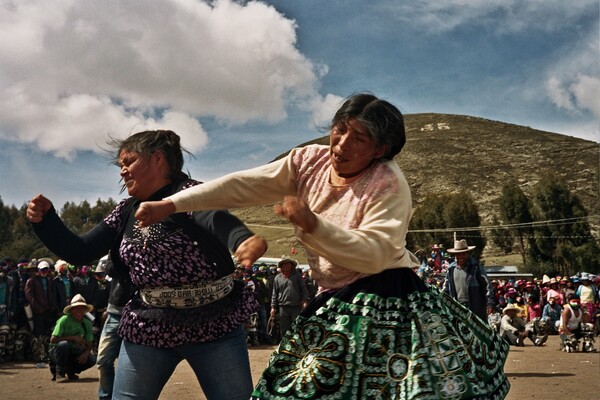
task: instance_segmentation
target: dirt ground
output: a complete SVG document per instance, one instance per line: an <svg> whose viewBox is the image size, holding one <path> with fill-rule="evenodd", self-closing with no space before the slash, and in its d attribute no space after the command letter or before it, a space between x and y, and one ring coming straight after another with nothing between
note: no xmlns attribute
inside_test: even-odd
<svg viewBox="0 0 600 400"><path fill-rule="evenodd" d="M536 347L529 343L524 347L512 347L505 365L505 371L511 383L511 390L507 397L508 400L541 400L554 399L584 400L600 398L600 353L565 353L558 350L559 338L551 335L545 347ZM82 373L79 381L64 383L51 382L48 368L38 368L32 363L0 363L0 399L5 400L19 399L24 400L52 399L57 400L76 400L97 398L97 390L98 384L97 371L94 367ZM192 371L186 363L181 363L162 392L161 399L171 400L205 399ZM253 378L256 382L266 363L274 347L255 347L250 349ZM600 347L598 338L595 347Z"/></svg>

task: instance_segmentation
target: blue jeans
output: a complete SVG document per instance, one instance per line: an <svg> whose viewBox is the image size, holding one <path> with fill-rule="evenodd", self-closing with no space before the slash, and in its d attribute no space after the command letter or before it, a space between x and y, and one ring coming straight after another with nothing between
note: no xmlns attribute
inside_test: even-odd
<svg viewBox="0 0 600 400"><path fill-rule="evenodd" d="M248 352L243 327L241 326L232 332L217 340L210 342L185 345L174 348L155 348L131 343L124 340L121 346L114 385L113 396L114 400L131 399L142 399L146 400L157 399L166 383L179 363L183 360L187 360L196 375L204 393L208 400L248 400L253 389Z"/></svg>
<svg viewBox="0 0 600 400"><path fill-rule="evenodd" d="M115 361L118 356L122 340L117 332L121 314L108 313L108 316L104 324L99 341L97 361L97 365L99 372L99 385L98 396L100 400L110 400L112 397L114 377L115 377Z"/></svg>

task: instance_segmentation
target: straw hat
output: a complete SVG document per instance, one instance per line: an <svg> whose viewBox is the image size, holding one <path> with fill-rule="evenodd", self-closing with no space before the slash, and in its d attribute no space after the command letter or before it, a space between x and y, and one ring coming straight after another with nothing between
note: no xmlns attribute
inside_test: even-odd
<svg viewBox="0 0 600 400"><path fill-rule="evenodd" d="M512 310L517 311L517 312L521 310L513 303L509 303L503 310L503 314L506 314L507 310L508 311Z"/></svg>
<svg viewBox="0 0 600 400"><path fill-rule="evenodd" d="M476 246L468 246L466 239L462 239L460 240L456 240L453 248L447 249L447 252L452 253L459 253L466 252L472 250L476 248Z"/></svg>
<svg viewBox="0 0 600 400"><path fill-rule="evenodd" d="M64 308L63 313L68 314L72 308L80 306L85 306L87 309L86 313L87 312L91 312L94 308L91 304L87 304L85 298L80 294L76 294L72 299L70 304Z"/></svg>
<svg viewBox="0 0 600 400"><path fill-rule="evenodd" d="M280 268L282 264L286 263L290 263L294 266L292 267L296 267L298 264L296 260L290 258L284 257L278 263L278 267Z"/></svg>

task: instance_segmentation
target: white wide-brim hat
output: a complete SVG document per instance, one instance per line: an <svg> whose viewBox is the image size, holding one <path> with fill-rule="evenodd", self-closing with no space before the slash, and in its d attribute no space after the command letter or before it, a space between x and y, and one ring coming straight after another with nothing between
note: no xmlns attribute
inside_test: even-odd
<svg viewBox="0 0 600 400"><path fill-rule="evenodd" d="M517 312L521 310L515 305L516 304L510 303L503 309L503 314L506 314L507 310L508 311L512 310L517 311Z"/></svg>
<svg viewBox="0 0 600 400"><path fill-rule="evenodd" d="M85 299L81 294L77 294L72 298L71 303L64 308L63 311L64 314L68 314L72 308L80 306L84 306L88 309L87 310L86 312L90 312L94 309L93 305L89 304L87 304Z"/></svg>
<svg viewBox="0 0 600 400"><path fill-rule="evenodd" d="M454 244L454 247L450 249L447 249L447 252L452 253L460 253L470 251L476 248L476 246L468 246L466 239L462 239L460 240L456 240Z"/></svg>

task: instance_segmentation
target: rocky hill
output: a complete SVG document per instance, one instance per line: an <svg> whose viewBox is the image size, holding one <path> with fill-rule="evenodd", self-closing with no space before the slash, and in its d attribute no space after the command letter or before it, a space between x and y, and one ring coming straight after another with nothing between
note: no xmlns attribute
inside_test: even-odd
<svg viewBox="0 0 600 400"><path fill-rule="evenodd" d="M504 182L513 177L517 180L527 195L544 174L551 174L565 181L571 191L581 199L589 214L596 234L600 225L599 184L600 144L594 142L554 133L541 131L527 127L463 115L435 114L410 114L405 116L407 132L407 144L396 160L406 176L412 190L414 206L417 206L429 193L453 193L465 188L473 194L478 204L483 224L491 224L491 216L497 213L497 200ZM275 257L288 254L294 243L291 225L273 215L271 207L257 207L233 211L257 231L270 239L269 255ZM324 137L308 143L328 143L328 138Z"/></svg>

